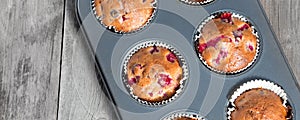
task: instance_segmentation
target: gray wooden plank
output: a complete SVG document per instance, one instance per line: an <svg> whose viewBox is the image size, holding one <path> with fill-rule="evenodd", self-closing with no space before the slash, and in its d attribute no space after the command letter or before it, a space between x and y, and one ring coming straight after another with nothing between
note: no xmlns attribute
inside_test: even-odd
<svg viewBox="0 0 300 120"><path fill-rule="evenodd" d="M116 119L111 107L109 104L110 102L106 97L100 87L98 81L95 71L95 63L86 43L85 42L82 34L79 30L79 25L76 19L74 5L75 0L67 0L65 10L66 10L65 19L65 26L63 39L62 68L60 88L60 95L58 119L61 120L84 120L88 119L95 120Z"/></svg>
<svg viewBox="0 0 300 120"><path fill-rule="evenodd" d="M1 0L0 9L0 55L0 120L34 120L38 119L45 120L55 120L57 116L58 91L59 85L60 63L61 49L63 14L63 0L31 0L19 1Z"/></svg>
<svg viewBox="0 0 300 120"><path fill-rule="evenodd" d="M300 1L298 0L261 0L262 3L268 17L276 35L277 35L278 39L287 59L298 81L299 83L300 81L300 52L299 54L300 48L300 39L299 41L300 33L300 6Z"/></svg>

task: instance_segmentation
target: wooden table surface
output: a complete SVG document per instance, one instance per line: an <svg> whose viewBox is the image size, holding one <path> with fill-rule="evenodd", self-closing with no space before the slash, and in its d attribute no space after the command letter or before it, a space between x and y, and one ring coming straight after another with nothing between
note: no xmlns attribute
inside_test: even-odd
<svg viewBox="0 0 300 120"><path fill-rule="evenodd" d="M84 41L84 37L79 30L79 25L76 19L74 5L75 0L23 0L19 1L1 0L0 9L0 120L53 120L57 119L62 120L97 120L116 119L114 113L108 104L109 102L103 93L96 77L94 66L94 62ZM271 24L278 38L290 65L297 79L300 80L300 13L300 0L261 0Z"/></svg>

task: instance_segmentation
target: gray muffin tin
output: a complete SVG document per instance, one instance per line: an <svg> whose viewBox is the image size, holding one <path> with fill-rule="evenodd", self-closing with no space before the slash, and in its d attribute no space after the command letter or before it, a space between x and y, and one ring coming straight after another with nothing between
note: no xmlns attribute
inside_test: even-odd
<svg viewBox="0 0 300 120"><path fill-rule="evenodd" d="M292 107L293 119L300 119L300 114L296 113L300 110L300 106L299 102L300 96L299 86L291 70L266 17L265 13L261 6L259 0L216 0L209 4L201 6L188 5L178 0L158 0L157 12L154 18L150 24L141 30L130 34L117 34L106 29L96 18L92 9L91 0L77 0L76 7L78 20L95 57L101 78L100 83L105 84L103 89L107 90L107 95L113 104L117 115L119 119L128 120L158 120L168 115L177 111L181 112L183 111L192 112L204 117L209 120L223 120L227 119L226 112L228 100L232 94L239 86L248 81L255 79L262 79L274 82L282 87L288 95L288 100ZM179 51L186 61L189 72L189 77L181 94L173 101L165 105L159 106L148 106L140 103L131 97L123 83L122 76L122 70L125 54L133 47L140 42L154 39L174 46L177 51ZM225 10L237 13L248 18L258 31L260 39L260 51L259 56L254 64L246 70L240 73L232 75L223 75L210 71L199 59L195 51L194 44L194 34L198 25L212 13L221 10Z"/></svg>

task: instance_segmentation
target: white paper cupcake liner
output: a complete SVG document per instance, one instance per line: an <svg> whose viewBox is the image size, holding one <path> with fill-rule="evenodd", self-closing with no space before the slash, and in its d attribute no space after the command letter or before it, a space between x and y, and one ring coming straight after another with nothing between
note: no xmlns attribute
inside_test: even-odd
<svg viewBox="0 0 300 120"><path fill-rule="evenodd" d="M288 111L291 107L288 101L287 95L283 89L278 85L272 82L260 79L255 79L257 80L252 80L241 85L231 96L228 102L229 102L227 108L227 120L231 120L231 113L235 110L235 106L236 107L234 103L237 98L245 92L249 90L257 88L261 88L269 90L273 92L277 95L282 99L282 105L288 109ZM287 119L290 120L290 118ZM291 116L292 118L292 113ZM290 110L289 112L291 112Z"/></svg>
<svg viewBox="0 0 300 120"><path fill-rule="evenodd" d="M162 118L161 120L176 120L174 119L184 117L198 120L207 120L205 118L195 113L189 112L174 112L176 113L172 113L168 115L167 116Z"/></svg>
<svg viewBox="0 0 300 120"><path fill-rule="evenodd" d="M118 34L131 34L136 33L142 30L148 26L153 20L156 15L157 11L157 4L158 4L157 0L153 0L155 1L152 3L152 5L154 9L153 13L152 14L148 20L144 25L137 29L129 32L120 31L116 30L114 26L110 26L106 25L102 22L102 20L101 16L98 16L97 13L95 4L95 0L91 0L91 5L93 13L94 14L96 18L99 23L110 31L111 31Z"/></svg>
<svg viewBox="0 0 300 120"><path fill-rule="evenodd" d="M210 3L214 1L215 0L206 0L201 2L197 2L189 0L179 0L182 2L189 5L205 5Z"/></svg>
<svg viewBox="0 0 300 120"><path fill-rule="evenodd" d="M176 99L182 92L184 88L186 80L188 79L188 68L185 60L179 52L172 46L161 41L155 40L148 40L150 41L143 42L136 45L132 48L129 51L126 55L123 63L122 72L122 78L125 85L128 89L131 96L137 101L141 104L154 107L164 105ZM175 94L173 96L166 100L164 100L160 102L151 102L144 100L141 99L133 93L133 88L128 84L127 79L127 65L131 57L139 50L143 48L149 47L153 47L152 46L162 47L167 49L171 51L176 56L183 71L182 79L180 80L179 84L180 84L178 89L177 89Z"/></svg>
<svg viewBox="0 0 300 120"><path fill-rule="evenodd" d="M244 71L252 66L258 58L258 57L260 50L260 38L258 34L257 30L251 22L245 17L241 15L234 12L227 11L223 10L225 11L220 11L212 13L211 15L201 22L201 23L198 27L196 32L194 36L194 42L196 53L197 53L200 60L206 67L213 71L217 73L224 74L236 74L241 72ZM219 70L216 69L207 64L207 63L203 58L201 54L202 53L199 53L198 49L197 49L200 37L202 36L202 34L201 32L205 24L206 24L213 19L217 18L220 15L224 13L231 13L232 15L232 17L238 18L242 21L248 23L248 25L252 28L252 32L254 36L255 35L257 39L256 40L257 42L256 53L252 61L247 64L247 66L241 69L235 71L227 72Z"/></svg>

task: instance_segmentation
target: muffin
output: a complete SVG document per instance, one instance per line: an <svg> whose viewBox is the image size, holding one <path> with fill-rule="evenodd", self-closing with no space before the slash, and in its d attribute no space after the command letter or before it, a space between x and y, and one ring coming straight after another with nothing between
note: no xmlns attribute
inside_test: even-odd
<svg viewBox="0 0 300 120"><path fill-rule="evenodd" d="M129 60L127 66L127 80L128 84L132 89L133 94L142 100L150 102L161 102L170 98L175 94L179 87L181 81L183 77L183 70L178 60L176 55L168 49L158 46L151 46L142 48L132 55Z"/></svg>
<svg viewBox="0 0 300 120"><path fill-rule="evenodd" d="M225 73L235 73L244 69L248 67L253 63L256 58L258 51L258 36L254 32L252 25L243 18L236 14L229 12L221 12L213 15L212 18L204 22L199 26L198 33L195 38L196 40L196 48L200 58L208 67L215 71Z"/></svg>
<svg viewBox="0 0 300 120"><path fill-rule="evenodd" d="M93 4L96 16L101 20L102 24L103 24L109 28L111 28L117 32L125 33L132 32L138 30L146 25L152 17L155 10L154 3L157 1L153 0L94 0L94 4Z"/></svg>
<svg viewBox="0 0 300 120"><path fill-rule="evenodd" d="M231 120L286 120L287 118L288 109L284 106L283 107L283 102L281 98L278 95L271 91L266 89L260 88L255 88L257 89L252 89L247 91L243 93L238 97L237 98L234 103L236 107L235 108L231 115Z"/></svg>

